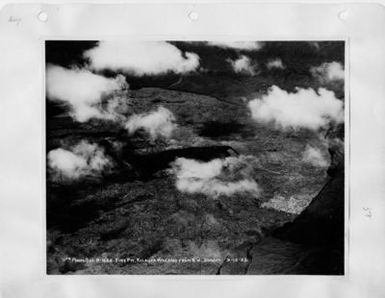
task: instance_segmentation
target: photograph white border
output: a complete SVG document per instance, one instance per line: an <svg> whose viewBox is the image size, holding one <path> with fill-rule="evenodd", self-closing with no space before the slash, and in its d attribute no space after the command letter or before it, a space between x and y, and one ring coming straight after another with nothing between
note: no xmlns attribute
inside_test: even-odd
<svg viewBox="0 0 385 298"><path fill-rule="evenodd" d="M131 4L121 11L121 6L92 6L80 4L46 5L6 5L0 12L0 37L4 41L0 58L2 78L7 78L4 87L5 95L0 107L0 120L3 128L24 120L27 124L14 125L4 136L4 143L10 145L1 152L10 160L1 160L3 167L2 180L4 184L1 195L4 208L0 208L0 217L7 225L0 232L0 236L4 243L0 249L0 287L4 297L101 297L113 292L116 297L124 297L128 294L132 297L194 297L200 295L211 297L253 297L257 292L266 297L280 297L284 292L286 297L383 297L385 293L383 282L385 275L385 261L383 257L385 228L383 195L385 191L385 186L382 182L385 177L385 142L380 136L385 127L384 81L385 75L385 8L379 4L355 4L347 3L331 4L263 3L230 5L200 4L167 4L145 5ZM33 69L37 66L43 74L41 40L46 39L60 39L68 37L80 39L113 39L118 36L129 38L136 36L149 39L154 36L159 40L171 40L170 35L186 40L201 40L202 31L206 39L220 39L236 37L243 40L287 40L290 35L293 39L332 40L337 36L349 40L349 55L345 57L345 65L351 81L345 84L345 98L351 98L351 122L345 138L350 141L349 153L352 167L344 169L350 174L345 182L351 186L347 220L349 218L349 258L345 277L334 278L319 276L242 276L240 280L233 276L225 276L218 280L207 279L207 276L180 277L171 280L167 277L129 276L107 278L103 276L60 276L56 277L41 275L41 257L36 258L45 246L45 238L37 246L36 237L44 238L37 227L41 227L41 204L45 199L45 193L36 184L42 178L28 177L29 173L41 173L44 168L40 161L45 158L39 153L39 166L31 162L25 164L21 176L18 167L11 167L21 151L31 159L36 158L36 147L42 148L42 134L35 122L41 123L42 111L37 112L35 102L41 109L42 82ZM219 13L212 20L201 18L192 24L185 20L187 13L192 9L197 10L201 16L214 10ZM25 129L29 124L32 135L26 135L24 144L32 147L27 149L11 147L19 143L13 140ZM140 27L137 19L116 17L125 13L149 21L153 16L153 22ZM36 15L40 10L48 11L48 23L36 23ZM28 99L20 115L16 113L23 96ZM349 11L348 20L337 20L340 11ZM254 22L242 16L249 16L252 11L261 18ZM10 69L16 69L21 76L16 77L6 76ZM117 10L114 18L100 19L101 8L105 17ZM14 91L20 83L28 89ZM371 208L370 216L363 212L363 208ZM235 13L239 16L230 19L231 27L226 20ZM20 23L10 21L11 16L20 19ZM11 251L22 266L9 256ZM39 215L32 203L39 204ZM31 190L30 197L26 197L26 188ZM160 22L157 18L167 18L166 22ZM13 118L2 117L8 114ZM23 187L15 188L19 184Z"/></svg>

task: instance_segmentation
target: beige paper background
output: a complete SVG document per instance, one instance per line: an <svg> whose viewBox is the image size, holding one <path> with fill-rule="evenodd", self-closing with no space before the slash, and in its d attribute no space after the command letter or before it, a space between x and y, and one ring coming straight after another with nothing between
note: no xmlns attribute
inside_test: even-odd
<svg viewBox="0 0 385 298"><path fill-rule="evenodd" d="M0 12L0 243L0 297L200 297L350 297L385 297L385 162L385 8L378 4L251 4L207 4L203 3L187 4L180 4L50 5L6 5ZM212 39L265 40L323 40L342 39L347 40L347 93L350 97L350 128L347 132L350 156L347 161L349 187L346 207L349 218L347 233L347 269L345 277L293 276L153 276L45 276L44 141L44 39L110 39L114 38L166 39L195 40ZM48 22L41 22L35 17L42 10L48 13ZM189 11L196 11L200 16L196 22L188 18ZM339 16L342 11L346 11L347 19L342 21Z"/></svg>

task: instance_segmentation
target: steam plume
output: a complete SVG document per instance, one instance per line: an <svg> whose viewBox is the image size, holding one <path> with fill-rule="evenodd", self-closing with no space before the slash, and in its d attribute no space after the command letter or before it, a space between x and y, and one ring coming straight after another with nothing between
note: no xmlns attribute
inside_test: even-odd
<svg viewBox="0 0 385 298"><path fill-rule="evenodd" d="M111 162L104 154L103 150L96 144L90 143L86 141L82 141L75 146L74 146L68 150L60 148L53 150L48 153L48 166L53 172L53 176L54 180L59 180L63 179L74 180L86 176L97 176L104 170L112 166Z"/></svg>
<svg viewBox="0 0 385 298"><path fill-rule="evenodd" d="M148 113L145 113L131 116L127 122L125 126L129 133L131 134L140 129L144 129L150 135L153 140L159 137L170 138L177 126L175 122L176 121L175 117L172 112L165 108L161 106L156 110Z"/></svg>
<svg viewBox="0 0 385 298"><path fill-rule="evenodd" d="M266 65L266 66L269 70L274 68L279 69L283 69L286 67L283 64L282 60L278 58L267 62Z"/></svg>
<svg viewBox="0 0 385 298"><path fill-rule="evenodd" d="M305 152L304 151L302 160L307 163L314 165L312 166L321 167L328 167L329 163L328 161L319 149L311 146L307 145Z"/></svg>
<svg viewBox="0 0 385 298"><path fill-rule="evenodd" d="M244 55L240 56L237 60L233 60L229 59L228 61L232 66L233 68L236 73L241 73L245 74L254 75L255 74L255 70L252 64L251 63L251 59L248 57Z"/></svg>

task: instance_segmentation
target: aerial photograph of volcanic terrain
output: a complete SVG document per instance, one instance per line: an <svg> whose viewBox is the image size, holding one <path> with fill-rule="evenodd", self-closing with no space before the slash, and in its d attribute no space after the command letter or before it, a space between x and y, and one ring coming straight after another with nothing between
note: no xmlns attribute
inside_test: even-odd
<svg viewBox="0 0 385 298"><path fill-rule="evenodd" d="M46 271L52 275L344 275L345 263L345 108L345 41L228 41L46 40L45 45L45 65L46 235Z"/></svg>

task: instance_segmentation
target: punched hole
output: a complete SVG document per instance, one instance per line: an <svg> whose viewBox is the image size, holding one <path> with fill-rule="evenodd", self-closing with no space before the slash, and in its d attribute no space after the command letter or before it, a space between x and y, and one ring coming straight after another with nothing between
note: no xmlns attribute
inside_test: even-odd
<svg viewBox="0 0 385 298"><path fill-rule="evenodd" d="M39 21L43 22L47 22L48 20L48 14L44 11L42 11L38 13L37 17Z"/></svg>
<svg viewBox="0 0 385 298"><path fill-rule="evenodd" d="M193 11L189 13L188 16L191 21L195 21L198 20L199 16L199 14L197 12Z"/></svg>
<svg viewBox="0 0 385 298"><path fill-rule="evenodd" d="M340 12L339 11L338 18L343 21L347 20L349 15L347 10L344 10Z"/></svg>

